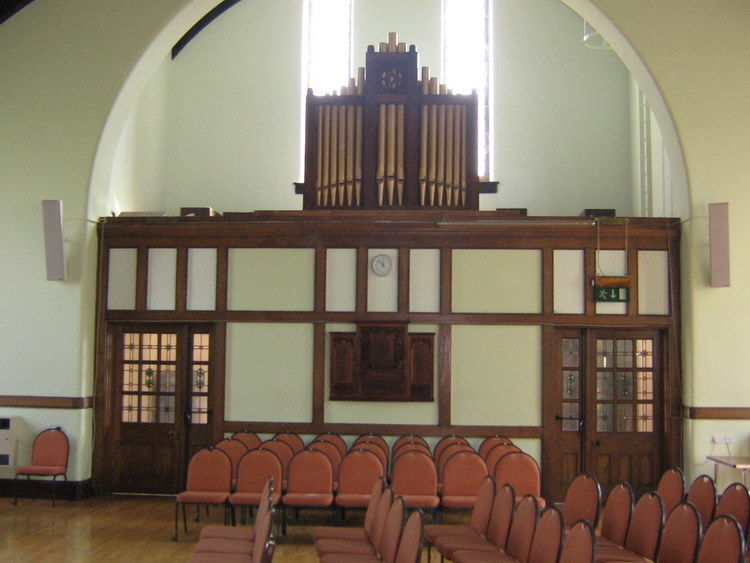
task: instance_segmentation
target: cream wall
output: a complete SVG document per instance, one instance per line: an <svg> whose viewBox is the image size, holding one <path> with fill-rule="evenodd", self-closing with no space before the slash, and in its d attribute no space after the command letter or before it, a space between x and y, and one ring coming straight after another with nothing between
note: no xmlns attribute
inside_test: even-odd
<svg viewBox="0 0 750 563"><path fill-rule="evenodd" d="M92 394L95 243L93 220L115 209L117 197L129 192L114 180L127 175L127 156L114 156L136 101L165 58L171 44L218 0L177 0L118 2L111 0L36 0L0 27L0 52L3 56L3 78L0 82L0 119L5 133L0 137L0 187L4 205L0 207L0 258L5 266L0 273L0 352L6 360L0 395L88 396ZM566 0L570 8L585 14L617 49L624 45L639 57L640 69L651 77L650 95L662 96L654 111L662 126L671 119L665 135L670 158L684 161L690 193L683 240L684 403L691 406L750 406L750 388L743 380L749 357L745 337L750 331L746 260L750 226L746 220L750 199L745 187L750 149L750 116L745 99L750 86L750 10L743 0ZM729 201L732 287L715 290L707 286L707 203ZM45 282L40 208L42 199L64 199L68 281ZM734 453L750 453L743 424L692 420L685 425L685 463L689 476L705 469L700 461L713 450L706 438L718 427L736 435ZM90 412L84 409L69 412L35 409L22 411L40 429L51 418L64 421L80 448L76 456L86 459L90 440ZM81 462L71 479L87 478L91 471ZM533 182L518 182L517 193L527 197ZM170 200L170 213L180 206L201 204L191 201ZM259 2L246 0L231 10L252 10ZM537 154L537 165L549 163L548 152ZM144 202L150 205L163 200L149 193ZM147 179L158 171L141 171L134 177ZM209 41L215 27L210 26L199 40ZM17 409L0 408L0 417L16 413ZM514 176L498 173L499 180L510 183ZM176 181L169 196L181 193ZM500 199L513 192L501 189ZM150 95L160 96L157 84Z"/></svg>

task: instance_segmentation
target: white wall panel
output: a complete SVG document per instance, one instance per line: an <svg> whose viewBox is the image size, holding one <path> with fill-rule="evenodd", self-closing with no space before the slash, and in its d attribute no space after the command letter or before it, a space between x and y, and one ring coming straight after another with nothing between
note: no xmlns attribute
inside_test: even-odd
<svg viewBox="0 0 750 563"><path fill-rule="evenodd" d="M109 253L108 291L107 308L111 310L135 310L136 295L137 249L131 248L112 248Z"/></svg>
<svg viewBox="0 0 750 563"><path fill-rule="evenodd" d="M414 312L439 312L440 306L440 269L441 255L439 249L412 249L410 253L409 276L409 311Z"/></svg>
<svg viewBox="0 0 750 563"><path fill-rule="evenodd" d="M583 314L585 302L585 287L584 250L554 250L554 270L553 274L554 280L554 304L553 311L558 314Z"/></svg>
<svg viewBox="0 0 750 563"><path fill-rule="evenodd" d="M147 310L174 310L176 297L176 271L177 251L173 248L151 248L148 253Z"/></svg>
<svg viewBox="0 0 750 563"><path fill-rule="evenodd" d="M395 249L368 249L368 256L367 301L367 310L371 312L396 312L398 309L398 251ZM371 267L373 258L380 254L384 254L390 257L393 265L390 273L385 276L375 275Z"/></svg>
<svg viewBox="0 0 750 563"><path fill-rule="evenodd" d="M356 261L357 253L356 249L342 248L332 248L327 250L326 259L326 311L342 311L349 312L356 310Z"/></svg>
<svg viewBox="0 0 750 563"><path fill-rule="evenodd" d="M217 249L212 248L190 248L188 252L187 310L215 310L216 306Z"/></svg>
<svg viewBox="0 0 750 563"><path fill-rule="evenodd" d="M669 313L669 272L668 253L664 251L638 251L638 304L639 314L650 315L664 315Z"/></svg>

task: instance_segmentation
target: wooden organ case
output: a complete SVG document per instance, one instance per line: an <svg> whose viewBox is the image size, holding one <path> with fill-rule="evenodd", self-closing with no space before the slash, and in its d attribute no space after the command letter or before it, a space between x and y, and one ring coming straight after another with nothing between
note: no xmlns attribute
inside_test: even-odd
<svg viewBox="0 0 750 563"><path fill-rule="evenodd" d="M478 210L479 181L477 171L477 95L454 95L423 67L418 80L418 56L415 46L397 42L395 33L390 33L388 42L381 43L377 52L370 45L366 54L366 67L359 69L357 79L352 78L338 95L315 95L308 89L306 104L304 209L387 209Z"/></svg>

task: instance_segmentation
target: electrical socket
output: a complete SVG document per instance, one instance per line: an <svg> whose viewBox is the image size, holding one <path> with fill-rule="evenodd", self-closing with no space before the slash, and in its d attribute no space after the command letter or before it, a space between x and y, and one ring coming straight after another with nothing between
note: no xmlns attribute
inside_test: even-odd
<svg viewBox="0 0 750 563"><path fill-rule="evenodd" d="M713 435L712 438L713 443L718 444L732 444L733 442L733 436L729 435Z"/></svg>

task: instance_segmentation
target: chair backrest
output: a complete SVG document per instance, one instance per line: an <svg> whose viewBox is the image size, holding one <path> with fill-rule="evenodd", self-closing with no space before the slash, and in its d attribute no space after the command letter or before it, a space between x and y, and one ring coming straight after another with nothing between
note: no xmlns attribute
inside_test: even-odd
<svg viewBox="0 0 750 563"><path fill-rule="evenodd" d="M484 439L478 448L477 453L484 458L491 448L497 445L504 444L508 445L512 445L512 441L508 438L504 436L496 435L494 436L490 436Z"/></svg>
<svg viewBox="0 0 750 563"><path fill-rule="evenodd" d="M456 442L446 446L442 449L437 457L435 457L435 461L438 472L438 479L441 483L443 478L445 465L450 457L456 453L461 452L468 452L475 453L472 447L468 443Z"/></svg>
<svg viewBox="0 0 750 563"><path fill-rule="evenodd" d="M701 537L701 517L695 506L688 502L683 502L674 507L668 516L664 526L658 556L659 563L693 563Z"/></svg>
<svg viewBox="0 0 750 563"><path fill-rule="evenodd" d="M557 508L552 506L544 510L537 524L529 552L528 563L557 563L560 553L564 532L563 515Z"/></svg>
<svg viewBox="0 0 750 563"><path fill-rule="evenodd" d="M529 494L539 497L541 493L541 480L539 467L533 457L523 452L510 452L498 460L494 472L495 479L498 486L508 483L512 484L518 498Z"/></svg>
<svg viewBox="0 0 750 563"><path fill-rule="evenodd" d="M370 530L365 525L365 531L370 542L374 546L378 546L384 532L387 516L394 499L394 493L392 488L388 487L383 492L379 499L372 522Z"/></svg>
<svg viewBox="0 0 750 563"><path fill-rule="evenodd" d="M595 529L598 524L601 502L601 487L597 479L594 475L587 473L582 473L575 477L567 488L562 509L565 525L569 527L578 520L583 519L589 521Z"/></svg>
<svg viewBox="0 0 750 563"><path fill-rule="evenodd" d="M370 498L365 513L363 526L365 533L369 536L373 530L374 520L375 519L381 497L384 493L385 489L385 479L383 478L376 481L370 491Z"/></svg>
<svg viewBox="0 0 750 563"><path fill-rule="evenodd" d="M330 461L333 472L333 480L338 482L339 470L342 457L338 448L334 443L325 441L319 441L317 442L313 442L308 445L306 449L319 451L326 455Z"/></svg>
<svg viewBox="0 0 750 563"><path fill-rule="evenodd" d="M406 522L402 531L401 538L395 560L395 563L419 563L424 541L424 519L422 511L418 509L411 513Z"/></svg>
<svg viewBox="0 0 750 563"><path fill-rule="evenodd" d="M476 497L483 480L488 474L484 460L472 450L457 451L449 457L443 466L442 481L443 485L442 492L445 506L452 506L448 498L452 496L465 497ZM453 448L447 448L444 452L449 451Z"/></svg>
<svg viewBox="0 0 750 563"><path fill-rule="evenodd" d="M498 488L493 505L487 530L487 539L499 548L505 551L507 543L508 536L514 513L516 495L512 485L506 484Z"/></svg>
<svg viewBox="0 0 750 563"><path fill-rule="evenodd" d="M683 502L685 498L685 478L681 469L677 467L673 467L666 470L662 475L657 485L656 492L658 492L664 502L665 514L668 516L674 507Z"/></svg>
<svg viewBox="0 0 750 563"><path fill-rule="evenodd" d="M405 517L405 503L402 497L397 497L394 500L387 514L383 533L377 546L378 551L381 557L384 562L391 562L395 560L396 555L401 537L401 533Z"/></svg>
<svg viewBox="0 0 750 563"><path fill-rule="evenodd" d="M67 435L60 427L49 428L40 432L36 437L32 449L31 465L38 465L56 467L61 467L63 474L67 469L69 454L69 441Z"/></svg>
<svg viewBox="0 0 750 563"><path fill-rule="evenodd" d="M590 523L584 520L580 520L571 526L566 536L559 559L559 563L593 563L596 561L597 545L593 528Z"/></svg>
<svg viewBox="0 0 750 563"><path fill-rule="evenodd" d="M282 465L282 476L285 481L288 477L288 472L289 464L294 454L294 452L289 444L281 440L272 439L264 442L258 447L261 449L273 451L279 459Z"/></svg>
<svg viewBox="0 0 750 563"><path fill-rule="evenodd" d="M407 451L397 457L394 461L392 469L391 481L395 493L399 495L430 495L437 494L437 472L433 458L421 451Z"/></svg>
<svg viewBox="0 0 750 563"><path fill-rule="evenodd" d="M742 561L744 546L742 532L738 523L732 516L722 515L714 519L708 527L701 542L696 560L696 563L738 562Z"/></svg>
<svg viewBox="0 0 750 563"><path fill-rule="evenodd" d="M619 545L624 545L632 513L634 501L634 493L630 484L626 482L619 482L611 489L607 495L603 510L601 529L601 536Z"/></svg>
<svg viewBox="0 0 750 563"><path fill-rule="evenodd" d="M338 490L338 494L366 494L370 492L374 484L380 481L385 475L385 471L381 462L374 453L366 450L362 450L357 449L351 451L344 456L340 463L339 469Z"/></svg>
<svg viewBox="0 0 750 563"><path fill-rule="evenodd" d="M223 450L215 448L204 448L195 453L192 457L188 466L186 490L191 491L216 492L229 492L231 488L232 472L232 464L230 458Z"/></svg>
<svg viewBox="0 0 750 563"><path fill-rule="evenodd" d="M501 443L495 445L488 450L485 455L484 458L489 471L493 474L496 465L499 459L508 453L521 451L521 449L515 445L511 444L505 444Z"/></svg>
<svg viewBox="0 0 750 563"><path fill-rule="evenodd" d="M422 436L415 434L407 434L401 436L393 443L391 447L391 451L392 457L403 443L408 442L420 442L424 445L429 447L427 442Z"/></svg>
<svg viewBox="0 0 750 563"><path fill-rule="evenodd" d="M236 479L240 460L242 457L248 450L245 444L238 440L231 438L226 438L218 441L214 446L214 448L220 449L227 454L232 462L232 468L233 478Z"/></svg>
<svg viewBox="0 0 750 563"><path fill-rule="evenodd" d="M369 451L375 455L380 461L386 471L388 467L388 455L387 450L383 450L377 442L369 441L360 441L352 446L351 450L364 450Z"/></svg>
<svg viewBox="0 0 750 563"><path fill-rule="evenodd" d="M304 442L300 436L293 432L288 431L277 433L274 437L275 440L280 440L288 444L294 453L298 453L300 451L305 448Z"/></svg>
<svg viewBox="0 0 750 563"><path fill-rule="evenodd" d="M232 437L233 438L240 441L245 444L248 450L255 449L261 445L262 441L256 433L247 431L238 431L233 434Z"/></svg>
<svg viewBox="0 0 750 563"><path fill-rule="evenodd" d="M330 460L323 452L310 449L305 449L295 454L290 462L287 489L287 493L330 494L333 490L333 470Z"/></svg>
<svg viewBox="0 0 750 563"><path fill-rule="evenodd" d="M728 486L722 494L718 502L716 512L716 516L727 514L733 516L737 521L746 537L749 523L750 525L750 496L746 487L741 483L733 483Z"/></svg>
<svg viewBox="0 0 750 563"><path fill-rule="evenodd" d="M506 545L506 553L521 561L528 561L529 555L539 516L539 510L535 495L525 495L515 510L510 528Z"/></svg>
<svg viewBox="0 0 750 563"><path fill-rule="evenodd" d="M431 457L432 457L432 453L428 445L422 441L409 441L403 440L391 450L391 458L393 462L398 456L407 451L414 450L422 451Z"/></svg>
<svg viewBox="0 0 750 563"><path fill-rule="evenodd" d="M710 524L714 517L716 509L716 489L713 479L707 475L700 475L693 480L687 493L686 500L693 503L701 514L703 530L707 530L708 525Z"/></svg>
<svg viewBox="0 0 750 563"><path fill-rule="evenodd" d="M267 544L270 539L271 523L273 512L270 510L264 514L262 518L256 519L255 532L252 555L252 561L263 562ZM217 557L217 559L221 559L221 557ZM220 554L214 554L218 556Z"/></svg>
<svg viewBox="0 0 750 563"><path fill-rule="evenodd" d="M636 503L633 510L624 547L628 550L648 559L654 559L658 550L664 519L664 506L657 492L651 491L643 494Z"/></svg>
<svg viewBox="0 0 750 563"><path fill-rule="evenodd" d="M277 495L280 490L283 475L281 462L276 454L272 450L258 449L254 449L245 453L240 460L237 472L237 479L236 492L257 492L262 491L269 479L273 479Z"/></svg>
<svg viewBox="0 0 750 563"><path fill-rule="evenodd" d="M450 445L455 443L459 443L468 444L468 441L464 438L460 436L454 435L449 435L441 438L436 444L433 451L433 456L437 463L440 457L440 454L444 448Z"/></svg>
<svg viewBox="0 0 750 563"><path fill-rule="evenodd" d="M496 494L496 490L494 478L490 475L486 475L481 482L476 496L476 500L472 509L470 520L470 527L482 536L486 536L489 521Z"/></svg>
<svg viewBox="0 0 750 563"><path fill-rule="evenodd" d="M329 432L327 433L321 434L314 438L313 442L330 442L336 446L342 458L346 454L347 450L347 446L345 441L340 435Z"/></svg>
<svg viewBox="0 0 750 563"><path fill-rule="evenodd" d="M354 449L355 445L361 442L371 442L377 444L382 450L385 454L387 459L389 453L389 449L388 445L386 441L382 436L372 433L367 433L357 437L350 448L350 449Z"/></svg>

